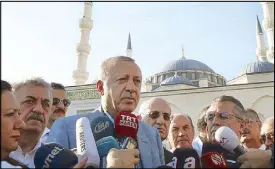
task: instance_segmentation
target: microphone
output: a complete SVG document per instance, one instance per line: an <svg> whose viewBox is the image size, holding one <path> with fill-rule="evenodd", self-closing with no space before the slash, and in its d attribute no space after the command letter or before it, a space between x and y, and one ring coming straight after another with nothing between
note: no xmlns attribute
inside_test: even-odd
<svg viewBox="0 0 275 169"><path fill-rule="evenodd" d="M114 148L118 149L120 148L119 145L113 136L107 136L109 137L105 137L97 141L96 144L98 152L99 155L101 160L100 161L100 167L102 168L106 168L107 163L106 159L107 155L110 150L110 149Z"/></svg>
<svg viewBox="0 0 275 169"><path fill-rule="evenodd" d="M239 156L245 153L245 152L244 148L240 145L240 140L236 134L236 133L232 131L229 127L223 126L219 128L218 128L216 132L215 133L215 140L225 149L231 152L233 152L238 156Z"/></svg>
<svg viewBox="0 0 275 169"><path fill-rule="evenodd" d="M163 165L158 167L155 169L162 168L172 168L174 167Z"/></svg>
<svg viewBox="0 0 275 169"><path fill-rule="evenodd" d="M228 168L228 166L226 160L226 159L222 153L223 151L224 153L224 149L219 145L218 144L204 143L202 149L202 156L201 158L202 168Z"/></svg>
<svg viewBox="0 0 275 169"><path fill-rule="evenodd" d="M176 164L176 167L172 167L175 168L201 168L201 166L200 159L198 154L195 149L189 148L179 148L174 151L173 156L174 156L172 160L173 160L172 164Z"/></svg>
<svg viewBox="0 0 275 169"><path fill-rule="evenodd" d="M123 144L122 145L122 149L136 149L138 146L138 144L136 140L137 136L138 128L138 121L137 117L133 114L125 112L119 112L115 119L115 132L116 136L125 136L127 137Z"/></svg>
<svg viewBox="0 0 275 169"><path fill-rule="evenodd" d="M96 118L90 123L92 131L93 132L95 141L97 141L102 138L109 136L114 136L114 128L113 124L109 118L105 116L101 116Z"/></svg>
<svg viewBox="0 0 275 169"><path fill-rule="evenodd" d="M36 152L34 158L34 163L36 168L72 168L78 163L78 159L74 152L61 146L61 145L54 143L49 143L42 145Z"/></svg>
<svg viewBox="0 0 275 169"><path fill-rule="evenodd" d="M85 168L98 168L98 167L100 163L100 159L98 151L96 145L94 137L90 126L90 122L88 118L86 117L80 117L76 122L76 137L77 153L79 156L79 161L83 159L86 155L88 158L88 160L85 166Z"/></svg>

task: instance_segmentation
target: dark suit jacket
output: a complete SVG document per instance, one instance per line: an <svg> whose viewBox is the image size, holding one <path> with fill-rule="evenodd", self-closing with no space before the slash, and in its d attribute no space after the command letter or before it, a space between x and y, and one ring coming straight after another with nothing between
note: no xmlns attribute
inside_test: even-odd
<svg viewBox="0 0 275 169"><path fill-rule="evenodd" d="M164 152L165 164L167 164L171 162L173 157L173 153L168 150L164 147L163 146Z"/></svg>

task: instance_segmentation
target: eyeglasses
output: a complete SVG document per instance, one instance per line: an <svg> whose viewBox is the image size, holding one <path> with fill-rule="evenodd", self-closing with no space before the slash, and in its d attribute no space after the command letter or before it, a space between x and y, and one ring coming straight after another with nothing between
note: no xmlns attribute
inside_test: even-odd
<svg viewBox="0 0 275 169"><path fill-rule="evenodd" d="M57 105L62 101L65 107L67 107L71 104L70 100L66 99L53 98L53 104L51 105L55 105L53 106Z"/></svg>
<svg viewBox="0 0 275 169"><path fill-rule="evenodd" d="M161 114L163 115L163 119L166 121L170 121L171 117L172 116L168 113L156 111L153 111L149 113L149 117L153 119L155 119L159 118Z"/></svg>
<svg viewBox="0 0 275 169"><path fill-rule="evenodd" d="M254 122L258 122L258 120L246 119L245 119L242 121L246 124L252 124Z"/></svg>
<svg viewBox="0 0 275 169"><path fill-rule="evenodd" d="M208 121L213 121L213 120L215 116L219 119L224 121L229 120L230 117L236 117L237 119L241 119L241 118L233 114L231 114L227 112L224 112L220 113L212 113L206 114L205 118L207 122Z"/></svg>

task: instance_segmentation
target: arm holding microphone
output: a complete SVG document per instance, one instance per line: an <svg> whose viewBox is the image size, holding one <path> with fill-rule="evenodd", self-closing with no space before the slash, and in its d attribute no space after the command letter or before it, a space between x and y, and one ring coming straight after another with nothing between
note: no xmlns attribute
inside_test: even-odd
<svg viewBox="0 0 275 169"><path fill-rule="evenodd" d="M119 150L114 148L112 148L109 152L107 156L107 168L134 168L135 166L135 165L139 164L140 159L138 158L139 156L139 150L135 149L123 149Z"/></svg>

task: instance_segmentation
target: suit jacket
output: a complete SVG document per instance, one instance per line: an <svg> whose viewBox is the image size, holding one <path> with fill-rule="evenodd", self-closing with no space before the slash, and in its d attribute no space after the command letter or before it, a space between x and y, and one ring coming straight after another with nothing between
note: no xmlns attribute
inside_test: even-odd
<svg viewBox="0 0 275 169"><path fill-rule="evenodd" d="M172 162L173 154L173 153L168 150L164 147L163 146L164 150L165 164L167 164L171 162Z"/></svg>
<svg viewBox="0 0 275 169"><path fill-rule="evenodd" d="M161 140L159 133L157 129L153 127L148 125L141 121L139 121L139 127L137 135L137 139L140 153L140 156L143 168L155 168L159 166L164 165L164 152ZM100 116L104 116L104 113L98 109L88 113L71 116L63 118L58 118L51 127L51 131L48 138L47 142L54 142L59 144L69 149L76 148L76 120L82 117L87 117L91 121L96 118Z"/></svg>

